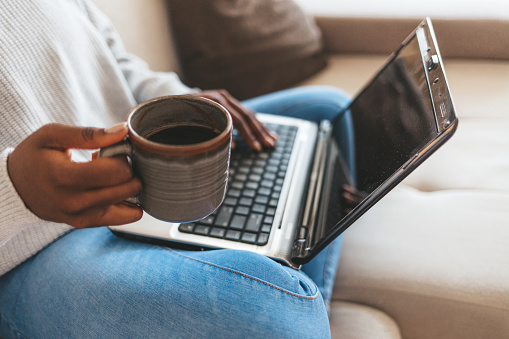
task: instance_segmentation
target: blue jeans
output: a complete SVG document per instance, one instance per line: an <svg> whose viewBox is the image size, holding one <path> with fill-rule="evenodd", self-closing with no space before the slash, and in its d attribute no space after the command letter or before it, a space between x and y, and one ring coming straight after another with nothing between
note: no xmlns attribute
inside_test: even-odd
<svg viewBox="0 0 509 339"><path fill-rule="evenodd" d="M132 338L136 337L173 338L328 338L330 334L326 304L330 300L342 240L336 240L301 270L297 271L258 254L232 250L192 251L177 250L133 241L117 237L106 228L74 230L62 237L22 264L0 278L0 338ZM346 96L334 89L306 87L282 92L246 101L246 105L264 112L297 116L315 120L333 117L347 102Z"/></svg>

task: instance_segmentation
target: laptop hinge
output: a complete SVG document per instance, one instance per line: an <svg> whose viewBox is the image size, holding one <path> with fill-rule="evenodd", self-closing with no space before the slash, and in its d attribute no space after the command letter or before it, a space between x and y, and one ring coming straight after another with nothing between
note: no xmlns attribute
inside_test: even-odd
<svg viewBox="0 0 509 339"><path fill-rule="evenodd" d="M327 155L327 146L329 142L331 134L331 124L327 119L320 123L315 150L308 186L301 226L294 244L293 253L293 257L302 257L306 255L313 245L316 225L317 216L322 187Z"/></svg>

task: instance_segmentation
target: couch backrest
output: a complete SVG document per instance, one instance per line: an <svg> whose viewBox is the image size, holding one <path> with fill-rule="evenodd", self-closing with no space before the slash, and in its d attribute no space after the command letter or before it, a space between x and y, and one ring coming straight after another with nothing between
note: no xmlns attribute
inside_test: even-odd
<svg viewBox="0 0 509 339"><path fill-rule="evenodd" d="M153 70L160 71L174 71L178 70L178 64L170 31L168 16L168 12L164 0L91 0L97 7L109 17L120 34L127 50L145 60Z"/></svg>

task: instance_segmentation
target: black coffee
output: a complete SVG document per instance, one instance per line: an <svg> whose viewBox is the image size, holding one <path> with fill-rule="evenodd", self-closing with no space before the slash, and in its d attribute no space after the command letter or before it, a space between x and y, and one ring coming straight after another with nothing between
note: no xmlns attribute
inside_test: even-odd
<svg viewBox="0 0 509 339"><path fill-rule="evenodd" d="M151 141L164 144L179 145L186 145L199 143L207 141L219 135L217 131L207 127L192 125L177 125L173 126L170 126L144 137Z"/></svg>

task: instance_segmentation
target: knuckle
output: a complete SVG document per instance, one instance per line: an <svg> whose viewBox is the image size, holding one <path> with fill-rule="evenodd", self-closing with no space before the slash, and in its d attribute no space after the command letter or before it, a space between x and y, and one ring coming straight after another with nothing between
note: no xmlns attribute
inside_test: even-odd
<svg viewBox="0 0 509 339"><path fill-rule="evenodd" d="M81 132L80 130L81 136L84 142L88 142L94 140L95 128L89 127L83 127L85 128L81 128Z"/></svg>
<svg viewBox="0 0 509 339"><path fill-rule="evenodd" d="M56 134L56 130L60 127L60 124L56 123L50 123L42 126L37 130L35 131L33 135L39 140L45 143L52 143L56 137L55 134Z"/></svg>
<svg viewBox="0 0 509 339"><path fill-rule="evenodd" d="M73 182L74 184L74 179L72 173L67 166L64 166L60 165L58 166L52 166L51 170L50 171L50 175L52 176L52 180L58 188L59 187L67 187L72 186Z"/></svg>

